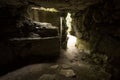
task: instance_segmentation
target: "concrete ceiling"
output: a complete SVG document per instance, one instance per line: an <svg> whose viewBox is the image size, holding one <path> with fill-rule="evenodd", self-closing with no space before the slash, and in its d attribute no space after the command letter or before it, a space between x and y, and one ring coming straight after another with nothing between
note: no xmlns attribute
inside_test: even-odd
<svg viewBox="0 0 120 80"><path fill-rule="evenodd" d="M82 10L87 7L91 5L99 2L100 1L102 0L0 0L0 6L9 5L21 6L22 5L30 5L28 4L36 6L49 7L55 8L59 10Z"/></svg>

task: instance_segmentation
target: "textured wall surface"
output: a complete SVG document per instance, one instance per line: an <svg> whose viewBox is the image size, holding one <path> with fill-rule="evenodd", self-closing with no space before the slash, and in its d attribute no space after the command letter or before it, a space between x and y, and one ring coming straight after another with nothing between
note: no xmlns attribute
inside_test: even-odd
<svg viewBox="0 0 120 80"><path fill-rule="evenodd" d="M89 7L84 10L77 12L74 16L74 23L77 28L77 31L75 31L79 34L77 34L78 38L85 40L87 42L89 42L90 46L91 53L94 54L98 54L107 55L108 57L108 62L112 65L114 69L111 70L114 77L114 79L112 75L112 77L113 79L118 80L120 79L116 76L119 75L120 70L119 68L120 62L119 64L120 52L120 11L119 0L109 0L111 1L106 1L102 3L96 4Z"/></svg>
<svg viewBox="0 0 120 80"><path fill-rule="evenodd" d="M0 43L0 48L1 52L6 53L8 54L1 54L0 55L1 57L5 57L5 62L0 61L1 64L6 64L4 63L12 62L11 58L15 57L10 55L14 54L10 52L8 53L6 52L9 51L10 51L9 45L7 39L19 35L15 33L19 30L18 29L16 26L17 21L23 16L27 17L29 16L29 12L30 6L35 5L35 6L54 7L59 10L62 11L69 11L72 13L74 13L73 18L73 24L75 28L76 26L76 30L75 32L77 37L89 43L90 45L90 50L92 54L90 55L95 54L106 55L108 58L108 63L111 64L112 67L110 71L108 71L112 73L112 80L120 80L118 76L119 76L120 72L120 68L119 70L120 65L119 60L120 62L120 0L61 0L61 2L60 2L57 0L23 0L0 0L0 38L1 36Z"/></svg>

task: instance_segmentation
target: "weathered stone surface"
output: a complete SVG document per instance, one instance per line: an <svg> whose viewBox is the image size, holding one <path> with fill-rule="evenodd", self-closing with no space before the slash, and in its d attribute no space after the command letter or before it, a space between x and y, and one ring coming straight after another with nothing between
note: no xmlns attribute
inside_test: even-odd
<svg viewBox="0 0 120 80"><path fill-rule="evenodd" d="M57 64L55 65L53 65L49 68L56 69L60 66Z"/></svg>
<svg viewBox="0 0 120 80"><path fill-rule="evenodd" d="M55 74L44 74L37 80L57 80Z"/></svg>
<svg viewBox="0 0 120 80"><path fill-rule="evenodd" d="M76 9L77 10L85 9L87 7L100 1L101 0L60 0L62 1L56 0L51 0L53 1L47 0L23 0L25 1L19 0L6 0L8 1L4 0L1 0L0 3L2 5L6 5L4 4L10 5L14 5L18 6L25 5L33 5L47 7L54 7L60 10L71 10L69 9L74 10Z"/></svg>
<svg viewBox="0 0 120 80"><path fill-rule="evenodd" d="M16 54L22 57L33 56L42 56L46 57L44 56L48 57L46 55L50 56L49 57L53 54L55 54L52 56L55 56L59 54L60 50L59 37L54 37L46 38L42 38L36 37L38 38L16 38L10 39L10 44L15 54Z"/></svg>
<svg viewBox="0 0 120 80"><path fill-rule="evenodd" d="M76 75L72 69L61 69L60 72L60 74L65 76L66 77L74 77Z"/></svg>
<svg viewBox="0 0 120 80"><path fill-rule="evenodd" d="M41 22L45 22L50 23L55 26L58 27L60 26L60 19L59 18L61 17L60 12L52 12L40 10L31 9L30 14L30 18L35 21ZM38 8L39 8L39 7L38 6Z"/></svg>
<svg viewBox="0 0 120 80"><path fill-rule="evenodd" d="M71 67L71 66L67 64L63 64L60 66L64 69L72 68Z"/></svg>
<svg viewBox="0 0 120 80"><path fill-rule="evenodd" d="M37 25L31 20L29 15L31 7L31 3L27 2L27 0L21 1L23 0L11 0L5 1L7 0L1 0L0 3L0 39L0 75L3 74L3 73L16 68L16 67L21 66L25 63L26 64L30 63L35 60L35 62L37 61L41 61L41 58L45 59L44 58L40 56L44 56L48 54L49 56L48 58L56 56L59 56L59 52L57 48L59 47L59 51L60 49L59 41L59 37L53 37L54 36L58 36L58 29L48 29L40 28L45 30L40 30L39 34L38 34L36 30ZM41 39L42 36L43 37L51 37L52 35L52 38L47 38ZM37 39L35 38L39 38L40 39L40 43L39 44L39 40L37 41L36 41ZM53 54L55 55L51 56L50 52ZM52 49L53 45L55 47ZM41 34L41 37L38 35ZM56 42L57 40L57 44ZM55 46L54 44L55 42ZM39 56L38 58L38 54ZM49 53L46 53L47 52Z"/></svg>
<svg viewBox="0 0 120 80"><path fill-rule="evenodd" d="M0 34L1 40L0 51L4 53L6 54L4 54L0 53L1 56L0 59L6 58L5 64L9 62L13 56L6 56L12 54L9 49L8 44L6 45L7 39L12 37L12 38L21 33L16 33L19 32L18 25L16 28L16 23L18 23L20 19L24 24L24 19L21 17L28 17L29 15L29 8L31 8L30 5L40 6L47 7L55 7L55 8L66 12L67 11L73 12L76 11L74 16L73 16L75 24L73 25L77 26L77 32L76 30L77 37L82 39L90 43L90 48L92 53L99 54L97 53L102 54L108 56L109 63L113 66L111 73L113 73L114 76L112 76L113 80L119 80L117 76L116 75L120 76L119 75L120 70L119 67L120 53L119 55L120 49L120 29L119 25L120 21L120 0L61 0L61 2L60 2L57 0L23 0L25 1L19 0L0 0L0 27L1 25ZM90 6L90 5L95 3L97 2L100 1L100 2L101 3ZM29 27L27 23L25 26ZM27 32L26 30L23 32ZM2 60L0 62L3 63ZM24 33L27 35L29 34ZM26 45L29 46L30 44ZM28 51L28 50L29 49L25 50ZM25 44L20 44L23 45ZM20 51L22 50L17 50ZM8 50L8 54L7 52Z"/></svg>
<svg viewBox="0 0 120 80"><path fill-rule="evenodd" d="M81 12L77 12L74 16L74 23L77 27L78 30L77 31L79 34L76 36L83 35L78 38L80 38L84 40L90 44L90 50L92 54L90 55L106 55L108 58L107 62L108 60L113 67L111 68L119 70L120 72L120 69L118 69L119 64L120 63L116 61L118 60L119 61L118 57L120 57L120 53L119 55L120 49L120 41L119 31L120 29L118 25L120 25L120 16L119 11L120 7L117 5L120 4L120 3L115 3L120 1L116 0L112 0L108 1L104 1L101 3L93 5ZM115 71L114 75L119 73L114 70L113 69L113 73ZM113 78L118 79L118 77L116 76ZM97 60L94 61L99 63L99 61L95 61ZM102 63L104 63L103 61ZM104 62L104 59L103 60Z"/></svg>

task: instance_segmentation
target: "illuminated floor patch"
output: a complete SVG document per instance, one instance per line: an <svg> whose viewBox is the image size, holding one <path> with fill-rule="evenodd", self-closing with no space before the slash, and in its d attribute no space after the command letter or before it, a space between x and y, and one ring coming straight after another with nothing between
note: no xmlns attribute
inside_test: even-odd
<svg viewBox="0 0 120 80"><path fill-rule="evenodd" d="M67 35L68 39L69 37L67 45L68 49L70 48L72 48L70 49L75 48L75 46L77 38L76 37L71 35Z"/></svg>
<svg viewBox="0 0 120 80"><path fill-rule="evenodd" d="M69 35L68 36L69 40L68 38L67 48L66 55L68 58L69 59L73 59L74 58L77 53L78 55L78 50L75 46L77 38L75 36Z"/></svg>

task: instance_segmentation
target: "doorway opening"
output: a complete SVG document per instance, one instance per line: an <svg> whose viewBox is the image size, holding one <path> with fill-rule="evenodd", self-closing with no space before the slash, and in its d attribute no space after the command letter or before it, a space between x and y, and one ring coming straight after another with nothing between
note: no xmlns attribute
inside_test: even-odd
<svg viewBox="0 0 120 80"><path fill-rule="evenodd" d="M68 28L67 33L68 40L67 45L67 49L66 56L70 59L75 58L73 57L77 54L75 53L78 53L78 50L75 45L76 45L77 38L69 33L72 31L72 20L71 13L67 13L66 20L66 24Z"/></svg>
<svg viewBox="0 0 120 80"><path fill-rule="evenodd" d="M74 46L75 47L76 42L77 38L69 33L72 31L72 20L71 13L67 13L66 22L67 28L68 26L67 35L68 39L67 48L71 48L71 50Z"/></svg>

